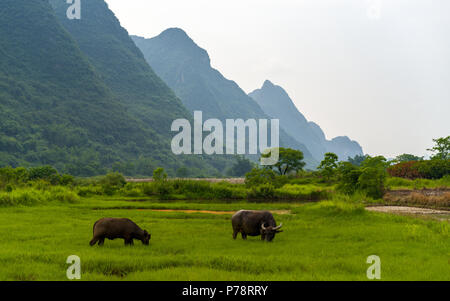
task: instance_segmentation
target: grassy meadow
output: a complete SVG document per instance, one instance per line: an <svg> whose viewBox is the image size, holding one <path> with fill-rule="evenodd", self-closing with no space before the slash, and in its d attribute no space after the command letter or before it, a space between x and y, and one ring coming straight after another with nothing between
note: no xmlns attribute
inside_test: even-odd
<svg viewBox="0 0 450 301"><path fill-rule="evenodd" d="M360 204L334 200L306 204L290 203L251 203L246 201L228 202L134 200L123 198L82 198L71 203L56 202L38 206L9 206L0 208L0 280L66 280L66 259L70 254L81 257L82 280L303 280L367 280L366 271L369 266L366 262L368 255L378 255L381 259L381 280L450 280L450 235L448 222L369 212ZM261 242L259 237L250 237L246 242L240 238L232 240L231 211L243 209L269 209L282 214L274 214L278 224L282 221L284 232L277 235L273 243ZM89 247L93 223L101 217L129 217L153 235L148 247L137 241L133 247L125 247L122 240L106 241L103 247ZM221 214L152 211L152 209L178 209L230 211Z"/></svg>
<svg viewBox="0 0 450 301"><path fill-rule="evenodd" d="M450 280L450 245L449 220L443 216L422 218L367 211L364 206L387 205L416 206L448 210L449 178L410 180L385 176L382 169L368 167L360 168L344 163L339 177L326 179L317 173L306 173L295 176L279 176L265 169L254 169L246 175L245 183L237 183L182 179L168 179L162 169L157 169L151 182L140 183L128 182L121 174L113 173L98 178L75 178L69 175L60 175L52 167L0 169L0 280L25 281L44 280L67 280L66 272L69 266L66 261L69 256L76 255L81 259L81 280L226 280L230 281L305 280L367 280L368 257L375 254L381 258L381 280ZM278 234L272 243L262 242L260 237L232 240L231 214L241 209L256 210L271 210L278 224L283 223L283 233ZM128 217L152 235L149 247L135 241L135 246L125 246L123 240L105 241L105 245L90 247L94 222L103 217ZM414 190L419 186L424 186L429 190Z"/></svg>

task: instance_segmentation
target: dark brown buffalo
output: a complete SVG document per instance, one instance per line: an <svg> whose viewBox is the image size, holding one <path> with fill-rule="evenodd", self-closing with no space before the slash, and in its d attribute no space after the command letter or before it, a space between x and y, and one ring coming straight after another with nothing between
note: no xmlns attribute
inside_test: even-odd
<svg viewBox="0 0 450 301"><path fill-rule="evenodd" d="M273 216L270 212L266 211L254 211L242 210L235 213L232 217L233 239L236 239L238 233L241 233L243 239L245 239L249 236L257 236L261 235L261 240L272 241L274 238L276 233L283 232L279 230L283 225L276 226L275 220Z"/></svg>
<svg viewBox="0 0 450 301"><path fill-rule="evenodd" d="M125 245L133 245L133 239L141 240L144 245L148 245L150 240L151 236L146 230L143 230L131 220L126 218L102 218L95 223L93 229L93 238L90 242L91 246L95 245L98 241L98 246L103 246L105 238L112 240L117 238L121 238L125 240Z"/></svg>

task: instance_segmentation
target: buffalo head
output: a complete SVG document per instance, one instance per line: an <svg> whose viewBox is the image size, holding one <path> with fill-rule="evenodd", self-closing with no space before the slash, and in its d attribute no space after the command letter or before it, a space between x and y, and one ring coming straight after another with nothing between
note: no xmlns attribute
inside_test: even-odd
<svg viewBox="0 0 450 301"><path fill-rule="evenodd" d="M149 242L151 238L151 234L149 234L145 229L144 232L144 236L142 240L142 243L145 245L149 245Z"/></svg>
<svg viewBox="0 0 450 301"><path fill-rule="evenodd" d="M280 230L281 226L282 228L282 224L278 225L280 226L274 227L270 226L266 227L265 226L263 223L261 226L261 236L262 240L267 240L265 241L271 242L274 238L276 233L279 233L284 231Z"/></svg>

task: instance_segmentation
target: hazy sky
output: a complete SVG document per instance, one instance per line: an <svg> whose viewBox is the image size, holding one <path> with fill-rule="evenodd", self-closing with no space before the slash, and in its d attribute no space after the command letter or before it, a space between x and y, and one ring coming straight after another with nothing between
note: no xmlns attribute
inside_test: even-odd
<svg viewBox="0 0 450 301"><path fill-rule="evenodd" d="M129 33L150 38L170 27L181 27L201 47L206 49L211 57L212 65L226 77L237 82L247 93L262 86L264 80L268 79L284 88L307 119L319 123L329 139L340 135L347 135L361 144L365 152L374 155L381 154L391 158L402 153L426 155L426 149L432 147L432 138L450 135L450 1L445 0L164 0L105 0Z"/></svg>

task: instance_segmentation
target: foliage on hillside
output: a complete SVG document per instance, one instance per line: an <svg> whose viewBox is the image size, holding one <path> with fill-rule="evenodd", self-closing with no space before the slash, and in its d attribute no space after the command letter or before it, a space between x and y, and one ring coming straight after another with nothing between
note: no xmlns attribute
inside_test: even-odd
<svg viewBox="0 0 450 301"><path fill-rule="evenodd" d="M189 119L190 115L166 85L154 74L117 20L102 1L95 0L84 3L83 22L71 21L74 26L72 32L65 16L67 5L64 1L57 1L61 9L58 14L64 13L64 18L58 20L52 8L46 1L4 0L0 5L0 166L24 166L51 165L62 172L82 176L105 174L110 170L118 171L130 175L151 175L154 168L162 165L172 172L184 165L190 171L189 175L216 175L227 167L226 158L178 157L170 152L170 122L177 117L185 117ZM61 23L68 26L63 29Z"/></svg>

